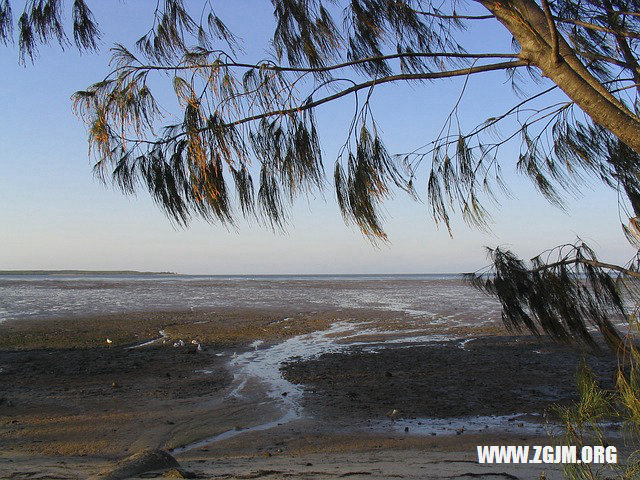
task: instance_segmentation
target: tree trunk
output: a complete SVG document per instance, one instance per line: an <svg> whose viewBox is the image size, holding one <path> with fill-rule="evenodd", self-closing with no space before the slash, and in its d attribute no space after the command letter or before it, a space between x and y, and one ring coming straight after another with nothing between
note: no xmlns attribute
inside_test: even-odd
<svg viewBox="0 0 640 480"><path fill-rule="evenodd" d="M602 84L590 74L565 39L558 32L559 42L559 59L554 55L552 34L543 11L534 0L476 0L495 15L498 20L508 29L521 46L520 57L541 70L543 75L551 80L596 123L610 131L636 152L640 154L640 119L604 88Z"/></svg>

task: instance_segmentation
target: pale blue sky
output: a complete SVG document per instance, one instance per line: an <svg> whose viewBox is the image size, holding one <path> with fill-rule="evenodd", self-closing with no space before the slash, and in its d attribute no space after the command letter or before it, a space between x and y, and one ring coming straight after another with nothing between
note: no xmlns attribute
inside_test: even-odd
<svg viewBox="0 0 640 480"><path fill-rule="evenodd" d="M299 200L293 208L291 225L285 235L239 221L237 231L195 220L189 229L176 229L142 190L136 197L125 197L93 180L84 125L71 113L71 94L102 78L107 71L108 48L115 40L130 46L144 31L151 17L147 2L97 3L94 11L106 36L101 54L81 55L71 49L63 53L56 47L43 49L35 65L19 67L15 48L0 48L1 87L0 92L0 225L0 269L116 269L167 270L185 273L221 274L264 273L406 273L472 271L486 264L482 246L506 245L527 258L556 244L573 241L578 234L593 245L602 258L622 263L633 254L620 230L615 193L594 183L585 188L581 199L569 200L567 213L550 206L525 179L513 173L516 150L504 150L504 170L517 198L502 198L502 207L490 207L495 221L489 234L470 229L458 217L454 221L454 239L450 239L445 228L436 228L425 204L415 203L401 194L385 205L386 229L392 243L374 248L358 231L343 224L330 187L321 198ZM419 86L387 86L378 90L373 104L389 151L404 152L433 139L460 91L461 83L445 81ZM516 99L501 72L471 79L462 106L462 123L469 128L509 107ZM260 53L270 29L270 2L253 0L244 2L220 2L219 14L244 40L248 54ZM343 144L352 102L348 99L317 111L325 164L331 169L339 145ZM502 44L501 51L509 50L510 39L503 34L484 33L481 44Z"/></svg>

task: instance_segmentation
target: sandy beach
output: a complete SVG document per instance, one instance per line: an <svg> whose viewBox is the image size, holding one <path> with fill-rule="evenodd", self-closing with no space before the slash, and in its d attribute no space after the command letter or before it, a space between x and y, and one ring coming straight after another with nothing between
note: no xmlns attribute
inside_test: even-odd
<svg viewBox="0 0 640 480"><path fill-rule="evenodd" d="M475 445L554 444L547 432L554 429L550 406L576 400L575 375L581 352L532 337L508 335L500 325L451 328L440 341L414 342L427 334L438 338L432 326L386 313L359 310L290 312L277 310L221 309L214 311L143 313L83 318L12 321L0 324L0 445L0 478L86 478L109 468L117 460L147 448L160 448L173 454L184 470L203 478L459 478L537 478L543 470L549 479L559 474L556 465L478 465ZM608 356L589 355L588 361L605 385L611 383L616 365ZM295 354L318 344L318 355Z"/></svg>

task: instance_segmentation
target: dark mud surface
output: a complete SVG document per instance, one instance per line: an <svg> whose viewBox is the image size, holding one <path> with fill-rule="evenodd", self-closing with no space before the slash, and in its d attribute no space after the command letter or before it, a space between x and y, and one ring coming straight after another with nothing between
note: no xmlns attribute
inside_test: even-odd
<svg viewBox="0 0 640 480"><path fill-rule="evenodd" d="M282 369L290 382L306 385L304 405L315 415L331 418L374 418L383 416L392 409L397 409L401 418L435 418L494 415L508 415L516 413L543 413L554 404L564 404L577 399L576 375L583 353L574 349L531 337L482 337L462 345L459 341L442 342L421 346L390 345L374 353L355 346L347 353L327 353L313 360L289 363ZM603 349L602 355L587 355L587 362L596 373L603 387L611 387L617 366L616 359Z"/></svg>

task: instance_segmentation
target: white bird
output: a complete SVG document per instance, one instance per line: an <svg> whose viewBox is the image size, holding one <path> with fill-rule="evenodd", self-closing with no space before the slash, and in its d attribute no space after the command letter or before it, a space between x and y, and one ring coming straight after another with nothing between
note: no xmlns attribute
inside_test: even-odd
<svg viewBox="0 0 640 480"><path fill-rule="evenodd" d="M198 341L194 339L190 342L194 345L198 345Z"/></svg>
<svg viewBox="0 0 640 480"><path fill-rule="evenodd" d="M394 409L390 411L385 415L388 417L392 420L396 420L395 419L398 415L399 411L396 409Z"/></svg>
<svg viewBox="0 0 640 480"><path fill-rule="evenodd" d="M159 334L163 337L167 335L166 334L165 330L159 330Z"/></svg>
<svg viewBox="0 0 640 480"><path fill-rule="evenodd" d="M198 343L197 346L197 351L202 352L203 350L203 349L201 345L201 344Z"/></svg>
<svg viewBox="0 0 640 480"><path fill-rule="evenodd" d="M112 341L112 340L108 338L107 337L106 342L109 347L111 347L113 342Z"/></svg>

